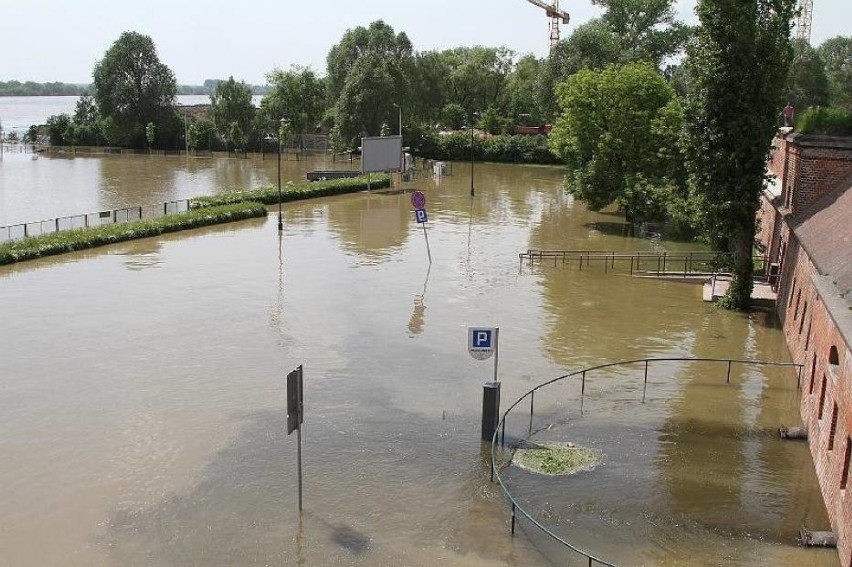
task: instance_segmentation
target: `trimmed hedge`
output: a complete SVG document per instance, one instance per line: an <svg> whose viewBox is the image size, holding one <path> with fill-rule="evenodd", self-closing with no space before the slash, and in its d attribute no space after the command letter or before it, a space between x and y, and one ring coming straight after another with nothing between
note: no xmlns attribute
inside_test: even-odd
<svg viewBox="0 0 852 567"><path fill-rule="evenodd" d="M268 211L263 204L256 202L244 202L228 205L191 210L189 212L127 223L106 225L92 228L63 231L6 243L0 245L0 265L85 249L188 229L266 216Z"/></svg>
<svg viewBox="0 0 852 567"><path fill-rule="evenodd" d="M347 194L366 190L369 186L366 175L354 178L311 182L306 182L296 185L289 183L282 187L281 201L286 202L319 197ZM250 201L263 203L267 205L279 203L279 195L277 186L268 186L252 190L227 193L211 196L200 197L192 199L192 208L196 209ZM372 189L377 189L390 187L390 176L383 174L373 176L369 185Z"/></svg>

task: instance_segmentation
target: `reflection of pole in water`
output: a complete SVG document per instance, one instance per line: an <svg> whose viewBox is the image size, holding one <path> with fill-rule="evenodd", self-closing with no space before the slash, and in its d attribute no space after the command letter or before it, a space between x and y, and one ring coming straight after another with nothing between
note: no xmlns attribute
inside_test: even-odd
<svg viewBox="0 0 852 567"><path fill-rule="evenodd" d="M408 324L409 331L412 336L422 333L425 323L425 296L431 269L431 264L430 262L427 272L423 287L422 293L414 297L414 309Z"/></svg>
<svg viewBox="0 0 852 567"><path fill-rule="evenodd" d="M299 516L297 533L296 534L297 558L297 565L300 567L306 565L306 560L304 556L303 543L303 532L302 513L300 510Z"/></svg>
<svg viewBox="0 0 852 567"><path fill-rule="evenodd" d="M470 201L469 214L469 226L467 242L466 274L469 280L472 278L471 267L471 254L472 226L473 212L474 200L472 197Z"/></svg>

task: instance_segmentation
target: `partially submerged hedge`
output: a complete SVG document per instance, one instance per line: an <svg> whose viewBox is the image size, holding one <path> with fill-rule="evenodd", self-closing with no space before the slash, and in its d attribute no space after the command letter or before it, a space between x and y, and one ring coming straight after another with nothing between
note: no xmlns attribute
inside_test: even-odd
<svg viewBox="0 0 852 567"><path fill-rule="evenodd" d="M127 223L107 225L85 229L67 230L0 244L0 265L43 257L182 230L258 217L267 216L266 205L278 203L278 186L271 186L249 191L227 193L214 196L197 197L191 200L192 208L189 212ZM368 178L363 176L355 178L304 183L297 185L290 183L282 189L282 202L358 192L368 189ZM387 174L372 176L369 186L375 189L390 187L390 178Z"/></svg>
<svg viewBox="0 0 852 567"><path fill-rule="evenodd" d="M367 190L368 178L364 176L354 178L300 183L296 185L289 183L282 187L281 201L286 202L319 197L347 194ZM268 186L252 190L227 193L211 196L200 197L192 199L192 205L193 209L250 201L263 203L267 205L277 204L279 200L279 194L277 186ZM390 187L390 176L383 174L372 176L369 184L370 188L377 189Z"/></svg>
<svg viewBox="0 0 852 567"><path fill-rule="evenodd" d="M266 216L268 211L263 204L256 202L243 202L229 205L197 209L184 213L126 223L105 225L86 229L67 230L0 244L0 265L85 249L187 229Z"/></svg>

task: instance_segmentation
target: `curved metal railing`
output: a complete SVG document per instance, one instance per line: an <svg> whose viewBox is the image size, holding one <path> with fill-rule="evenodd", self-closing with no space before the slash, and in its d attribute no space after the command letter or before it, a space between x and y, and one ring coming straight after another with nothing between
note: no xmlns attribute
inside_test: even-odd
<svg viewBox="0 0 852 567"><path fill-rule="evenodd" d="M760 366L790 367L796 369L796 388L800 389L803 364L788 362L774 362L734 359L675 357L664 358L649 358L609 363L577 370L543 383L528 391L504 412L493 435L491 443L491 481L497 480L511 505L511 532L514 536L517 513L520 514L531 522L534 527L559 544L587 559L589 567L600 565L611 567L618 567L618 565L577 547L539 522L526 510L522 507L508 489L496 465L496 451L498 444L505 446L506 417L525 400L530 399L530 433L532 432L535 392L562 380L579 377L581 381L580 403L582 409L587 373L609 368L640 364L644 364L644 375L642 401L645 402L650 363L659 362L704 362L723 363L727 365L726 383L730 383L733 364Z"/></svg>

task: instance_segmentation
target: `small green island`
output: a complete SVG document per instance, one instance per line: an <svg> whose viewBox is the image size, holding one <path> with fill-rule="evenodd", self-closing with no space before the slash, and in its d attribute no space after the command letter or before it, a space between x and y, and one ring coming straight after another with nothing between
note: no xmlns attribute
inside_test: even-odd
<svg viewBox="0 0 852 567"><path fill-rule="evenodd" d="M600 464L602 455L599 451L590 448L577 446L570 443L544 443L535 447L518 449L515 453L512 462L521 468L533 472L554 476L560 476L592 471Z"/></svg>

